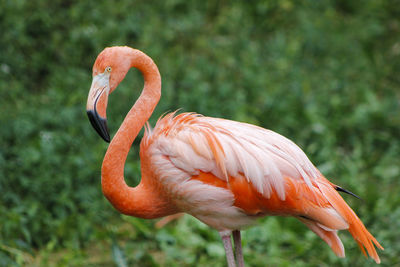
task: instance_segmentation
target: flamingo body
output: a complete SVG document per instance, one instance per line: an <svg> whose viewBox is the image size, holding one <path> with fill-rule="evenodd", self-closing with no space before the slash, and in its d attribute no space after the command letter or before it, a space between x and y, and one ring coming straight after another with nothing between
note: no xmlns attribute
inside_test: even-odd
<svg viewBox="0 0 400 267"><path fill-rule="evenodd" d="M339 257L344 257L344 249L336 231L348 229L365 254L364 247L370 256L379 264L380 260L374 246L383 249L337 192L338 187L327 180L310 161L301 149L290 140L272 131L248 124L227 120L202 116L194 113L169 114L159 119L153 130L147 123L140 148L142 179L140 184L134 188L128 187L124 181L123 172L126 157L133 141L150 116L160 98L161 80L156 66L152 60L140 51L125 47L106 48L98 57L93 68L93 82L89 95L87 109L93 125L106 141L107 139L105 118L108 95L122 80L130 67L136 67L143 73L145 81L143 93L128 114L107 150L102 169L102 184L103 192L113 205L122 213L143 218L155 218L182 212L190 214L222 233L230 233L241 229L254 223L258 217L270 215L295 216L325 241ZM222 234L224 244L228 244L226 239Z"/></svg>

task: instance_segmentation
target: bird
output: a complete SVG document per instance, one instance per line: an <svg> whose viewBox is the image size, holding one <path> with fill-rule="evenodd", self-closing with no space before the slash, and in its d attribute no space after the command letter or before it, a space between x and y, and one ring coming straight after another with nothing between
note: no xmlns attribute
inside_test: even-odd
<svg viewBox="0 0 400 267"><path fill-rule="evenodd" d="M303 223L329 245L335 254L340 257L345 257L344 247L338 235L338 230L348 230L366 257L370 256L377 263L381 262L375 247L384 250L377 240L371 235L362 222L337 192L343 192L357 196L349 191L329 181L311 162L306 155L294 142L275 132L255 125L219 118L208 117L195 113L184 112L179 114L175 111L160 117L154 127L149 126L148 121L161 97L161 77L157 66L151 58L142 51L126 46L106 47L96 58L92 72L92 82L88 96L86 110L92 126L106 142L110 142L102 164L101 173L102 192L111 204L122 214L147 219L159 218L186 212L219 232L226 254L227 266L232 267L243 267L244 263L241 240L241 230L254 224L258 218L265 216L293 216ZM107 122L106 112L109 94L114 91L124 78L130 68L137 68L144 77L144 87L139 97L127 114L111 142ZM136 187L129 187L124 180L124 166L133 142L142 128L145 130L140 145L141 181Z"/></svg>

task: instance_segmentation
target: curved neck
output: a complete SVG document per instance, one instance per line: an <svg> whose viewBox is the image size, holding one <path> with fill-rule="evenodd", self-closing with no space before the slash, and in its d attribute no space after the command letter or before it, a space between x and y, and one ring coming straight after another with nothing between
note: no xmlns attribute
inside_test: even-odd
<svg viewBox="0 0 400 267"><path fill-rule="evenodd" d="M140 70L144 77L144 87L140 96L125 118L122 124L112 140L109 146L103 161L102 170L102 187L103 193L116 209L125 214L145 218L153 218L162 216L169 212L165 209L163 201L158 198L159 194L146 181L148 171L142 169L142 179L140 184L136 187L130 187L125 183L124 176L124 167L127 156L134 140L143 126L150 117L160 98L161 94L161 78L157 67L150 57L139 51L132 49L127 58L130 62L130 67L134 67Z"/></svg>

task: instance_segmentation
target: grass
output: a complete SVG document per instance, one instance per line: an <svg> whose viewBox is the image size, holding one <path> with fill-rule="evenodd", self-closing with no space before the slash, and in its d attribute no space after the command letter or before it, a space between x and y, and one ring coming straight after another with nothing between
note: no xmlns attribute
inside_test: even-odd
<svg viewBox="0 0 400 267"><path fill-rule="evenodd" d="M85 103L91 80L91 67L98 53L106 46L127 45L141 49L152 57L159 67L163 81L163 96L150 121L152 125L162 113L178 109L252 123L278 132L296 142L307 154L312 161L330 180L359 195L364 201L344 196L370 230L386 249L380 253L383 266L399 266L400 190L399 182L400 170L400 42L400 4L396 1L274 1L243 2L166 0L147 4L137 0L86 2L38 0L34 2L3 1L0 10L1 45L0 60L0 192L0 266L226 266L223 250L217 233L188 215L158 231L153 222L119 215L102 196L100 186L100 165L107 147L91 128L85 113ZM248 266L372 266L373 262L364 258L348 233L341 233L348 257L339 260L320 239L294 219L273 217L260 220L258 226L248 229L243 236L245 260ZM138 71L131 71L115 93L111 95L108 109L109 127L114 134L130 106L139 95L143 82ZM137 138L128 157L125 173L128 184L137 185L140 175Z"/></svg>

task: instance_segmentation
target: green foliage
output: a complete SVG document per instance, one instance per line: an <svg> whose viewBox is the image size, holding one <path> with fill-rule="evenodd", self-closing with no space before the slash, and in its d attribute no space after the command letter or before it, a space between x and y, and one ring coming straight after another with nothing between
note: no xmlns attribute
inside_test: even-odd
<svg viewBox="0 0 400 267"><path fill-rule="evenodd" d="M0 184L0 266L225 266L224 252L217 233L188 215L158 231L150 221L118 215L102 196L100 186L100 165L107 146L96 134L86 118L85 103L91 80L91 67L97 55L105 46L128 45L142 50L152 57L158 65L163 79L163 96L151 120L152 125L163 112L179 109L252 123L277 131L299 144L323 173L333 181L361 196L364 202L344 196L386 250L381 252L382 266L399 265L400 191L399 181L400 171L400 1L255 1L193 1L173 0L145 2L137 0L111 1L2 1L0 5ZM248 229L243 236L245 260L248 266L366 266L372 262L364 258L349 234L341 233L348 258L338 259L319 238L294 219L284 218L265 218L255 227ZM127 111L139 94L143 81L137 70L131 73L110 98L108 114L110 128L114 134ZM125 173L129 184L136 185L140 177L137 139L128 160Z"/></svg>

